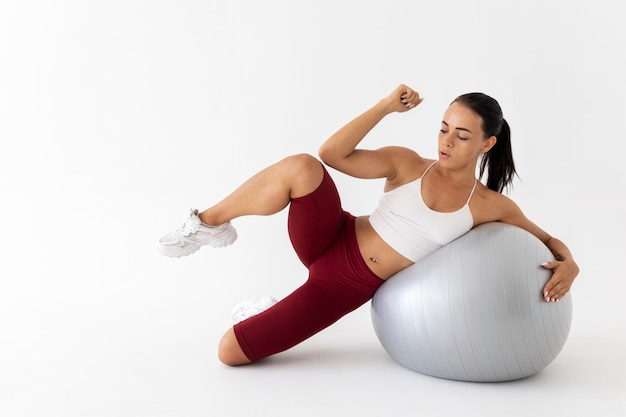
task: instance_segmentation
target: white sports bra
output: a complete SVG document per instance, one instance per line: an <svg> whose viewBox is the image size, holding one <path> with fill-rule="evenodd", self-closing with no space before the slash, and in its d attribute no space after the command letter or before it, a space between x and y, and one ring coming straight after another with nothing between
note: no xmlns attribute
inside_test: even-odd
<svg viewBox="0 0 626 417"><path fill-rule="evenodd" d="M424 202L421 191L422 179L436 162L435 160L424 172L421 177L413 181L402 185L384 194L380 200L378 208L369 216L369 221L373 228L387 244L399 253L410 260L415 262L469 231L473 225L473 218L468 204L475 190L478 180L475 181L474 186L467 201L463 207L453 212L438 212L431 209Z"/></svg>

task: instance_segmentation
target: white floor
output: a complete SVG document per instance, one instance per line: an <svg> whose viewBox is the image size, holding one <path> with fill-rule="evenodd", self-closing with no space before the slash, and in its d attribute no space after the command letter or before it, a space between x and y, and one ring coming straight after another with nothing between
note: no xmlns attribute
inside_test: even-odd
<svg viewBox="0 0 626 417"><path fill-rule="evenodd" d="M1 310L2 330L0 337L0 416L31 417L113 416L118 417L162 416L253 415L265 416L292 415L315 416L326 413L371 416L417 413L430 416L469 415L544 416L623 416L626 409L625 310L619 291L624 270L617 261L625 246L616 241L605 243L606 250L594 249L593 235L581 236L575 243L583 270L574 290L574 321L568 341L558 358L538 375L517 382L489 384L455 382L422 375L397 365L380 346L371 326L369 304L289 352L251 366L229 369L216 360L216 345L222 332L230 325L230 307L241 298L254 298L266 294L283 295L305 276L280 231L274 236L275 250L263 252L256 265L242 265L238 258L240 252L260 243L261 237L283 224L283 214L274 219L248 219L238 222L241 238L231 249L205 250L185 259L165 259L156 254L153 240L159 235L148 232L147 226L135 230L141 238L134 240L130 233L114 247L105 227L95 229L106 239L103 247L92 246L95 239L85 239L85 247L64 256L65 246L54 248L54 239L45 239L50 248L31 255L17 255L9 263L22 265L28 273L17 274L9 286L6 274ZM272 277L260 271L259 264L270 268L280 262Z"/></svg>

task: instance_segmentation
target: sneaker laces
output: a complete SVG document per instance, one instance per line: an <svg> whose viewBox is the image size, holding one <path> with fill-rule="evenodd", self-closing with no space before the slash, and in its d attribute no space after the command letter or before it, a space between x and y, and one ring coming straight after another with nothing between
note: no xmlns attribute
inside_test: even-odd
<svg viewBox="0 0 626 417"><path fill-rule="evenodd" d="M192 211L190 215L185 221L182 226L175 230L174 234L180 237L184 237L188 236L197 232L198 228L198 222L194 221L195 220L193 216L194 212Z"/></svg>

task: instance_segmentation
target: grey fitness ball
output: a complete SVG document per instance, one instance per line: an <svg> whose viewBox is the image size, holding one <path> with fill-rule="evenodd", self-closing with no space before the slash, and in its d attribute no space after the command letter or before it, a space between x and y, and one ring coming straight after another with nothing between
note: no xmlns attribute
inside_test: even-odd
<svg viewBox="0 0 626 417"><path fill-rule="evenodd" d="M482 382L508 381L524 378L539 372L552 362L562 349L569 333L572 319L572 299L569 293L558 302L547 303L542 296L543 287L550 277L552 272L541 267L542 262L554 260L553 255L541 241L523 229L502 223L488 223L477 227L396 275L382 285L373 298L371 310L373 324L376 334L387 353L400 364L419 373L447 379Z"/></svg>

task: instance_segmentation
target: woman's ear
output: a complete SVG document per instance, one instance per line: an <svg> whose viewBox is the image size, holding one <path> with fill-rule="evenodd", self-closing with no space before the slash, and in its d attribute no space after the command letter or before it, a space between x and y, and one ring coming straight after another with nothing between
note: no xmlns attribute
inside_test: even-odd
<svg viewBox="0 0 626 417"><path fill-rule="evenodd" d="M486 139L483 143L483 145L481 151L483 154L487 153L496 144L497 140L496 136L490 136L490 137Z"/></svg>

